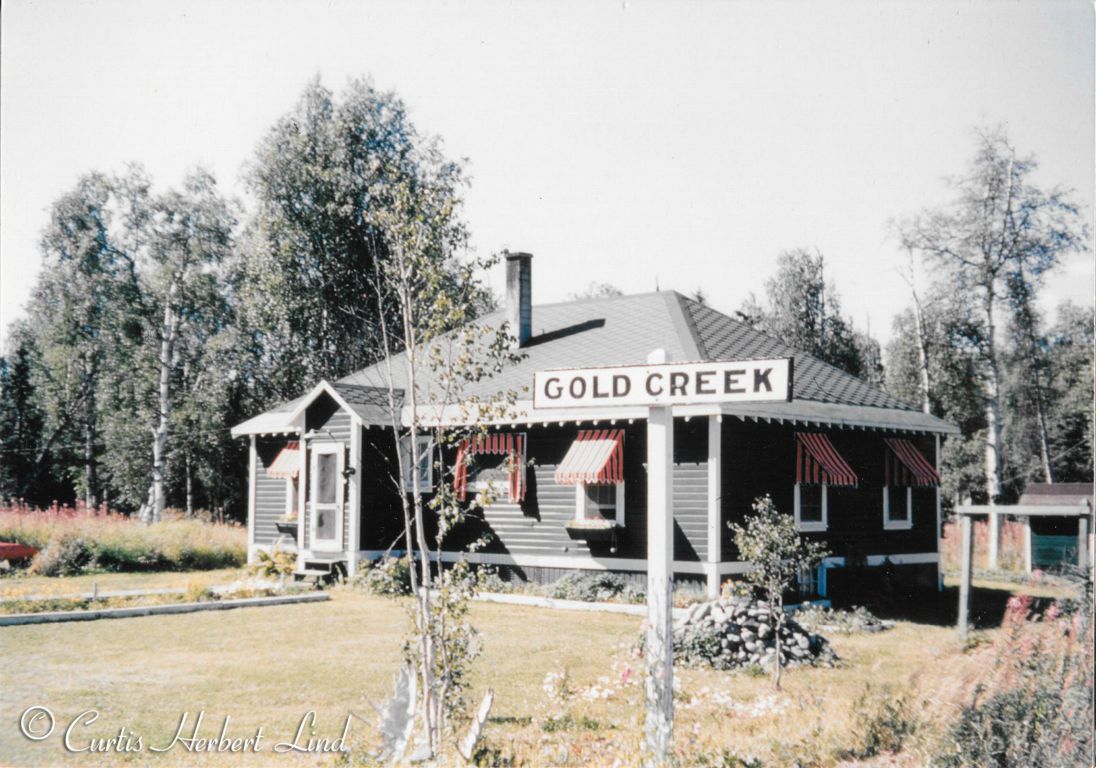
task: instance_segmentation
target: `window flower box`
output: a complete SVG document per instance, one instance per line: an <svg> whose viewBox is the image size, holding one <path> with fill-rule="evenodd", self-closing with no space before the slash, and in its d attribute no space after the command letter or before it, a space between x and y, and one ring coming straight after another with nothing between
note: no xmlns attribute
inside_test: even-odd
<svg viewBox="0 0 1096 768"><path fill-rule="evenodd" d="M280 519L276 521L276 528L279 534L291 536L295 539L298 532L298 522L296 518L291 519Z"/></svg>
<svg viewBox="0 0 1096 768"><path fill-rule="evenodd" d="M568 533L572 538L584 540L588 543L610 543L615 545L618 536L622 529L615 521L603 519L587 519L583 520L572 520L566 523L565 527Z"/></svg>

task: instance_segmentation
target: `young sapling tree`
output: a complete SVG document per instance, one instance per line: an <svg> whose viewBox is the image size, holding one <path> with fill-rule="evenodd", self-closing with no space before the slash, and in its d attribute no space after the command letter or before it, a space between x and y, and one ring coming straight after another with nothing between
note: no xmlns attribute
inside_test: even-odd
<svg viewBox="0 0 1096 768"><path fill-rule="evenodd" d="M784 592L794 584L800 573L817 567L828 554L823 543L805 540L800 535L793 517L780 512L770 497L766 495L755 500L752 514L747 517L745 526L729 524L741 558L752 566L745 576L749 582L765 592L774 638L773 689L780 690L782 659L781 635L786 618L783 598Z"/></svg>

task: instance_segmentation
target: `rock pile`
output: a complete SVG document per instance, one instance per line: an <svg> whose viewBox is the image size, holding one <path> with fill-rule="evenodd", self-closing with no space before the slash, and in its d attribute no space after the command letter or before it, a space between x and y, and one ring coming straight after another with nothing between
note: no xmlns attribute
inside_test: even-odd
<svg viewBox="0 0 1096 768"><path fill-rule="evenodd" d="M764 602L740 598L719 600L692 605L681 618L675 620L673 629L675 661L682 664L710 666L720 670L754 666L770 667L776 656L776 629ZM787 616L780 629L782 666L834 666L839 659L822 636L811 633Z"/></svg>

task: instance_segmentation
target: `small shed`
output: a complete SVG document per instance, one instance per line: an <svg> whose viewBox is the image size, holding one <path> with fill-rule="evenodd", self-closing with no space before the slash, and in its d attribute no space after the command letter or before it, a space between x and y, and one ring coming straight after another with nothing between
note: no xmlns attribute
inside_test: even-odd
<svg viewBox="0 0 1096 768"><path fill-rule="evenodd" d="M1083 568L1086 561L1084 554L1091 546L1087 540L1091 531L1088 519L1081 515L1063 515L1050 514L1028 516L1028 536L1025 542L1027 551L1026 561L1030 568L1044 568L1066 563L1076 562ZM1091 513L1094 506L1093 483L1040 483L1029 485L1019 500L1019 506L1036 507L1040 509L1056 507L1078 510L1085 504Z"/></svg>
<svg viewBox="0 0 1096 768"><path fill-rule="evenodd" d="M960 517L962 555L959 606L959 630L965 637L969 627L969 598L971 579L972 540L971 517L988 514L990 534L990 567L995 568L1001 515L1010 515L1024 523L1024 552L1025 568L1030 574L1034 564L1041 564L1038 558L1045 558L1045 564L1062 564L1074 562L1091 577L1094 558L1093 553L1092 524L1094 504L1093 483L1051 483L1029 485L1018 504L1005 506L987 505L959 505L955 511Z"/></svg>
<svg viewBox="0 0 1096 768"><path fill-rule="evenodd" d="M989 568L996 568L1000 534L1000 518L1006 516L1017 520L1024 525L1024 568L1029 573L1036 567L1044 568L1073 563L1083 570L1093 564L1092 521L1094 505L1094 487L1092 483L1042 483L1029 485L1016 505L962 505L955 510L962 516L987 516L989 521Z"/></svg>

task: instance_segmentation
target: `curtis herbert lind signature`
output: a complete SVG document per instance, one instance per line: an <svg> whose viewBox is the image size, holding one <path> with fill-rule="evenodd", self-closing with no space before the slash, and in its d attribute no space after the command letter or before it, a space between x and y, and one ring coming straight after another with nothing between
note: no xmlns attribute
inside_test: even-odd
<svg viewBox="0 0 1096 768"><path fill-rule="evenodd" d="M51 737L60 738L66 751L77 753L130 753L145 752L158 753L171 751L236 753L272 751L276 753L326 753L343 751L353 715L348 714L338 737L317 735L316 712L310 711L302 715L292 739L275 741L261 725L243 735L231 732L231 716L225 715L218 727L203 729L205 711L182 713L173 737L154 743L122 724L113 736L91 736L88 729L100 719L98 710L90 709L60 723L50 709L39 704L24 709L19 722L20 733L31 741L44 741Z"/></svg>

